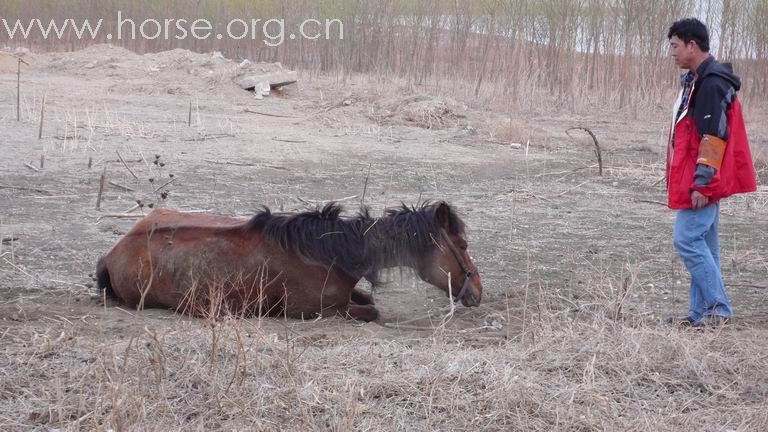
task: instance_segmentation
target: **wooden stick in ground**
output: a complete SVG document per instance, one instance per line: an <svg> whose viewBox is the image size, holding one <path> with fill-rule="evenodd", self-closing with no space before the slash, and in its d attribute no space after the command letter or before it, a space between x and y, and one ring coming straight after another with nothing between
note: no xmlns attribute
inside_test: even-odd
<svg viewBox="0 0 768 432"><path fill-rule="evenodd" d="M139 179L136 175L128 166L120 154L119 151L116 151L118 157L120 161L133 177L138 181Z"/></svg>
<svg viewBox="0 0 768 432"><path fill-rule="evenodd" d="M46 94L44 94L42 100L40 115L39 131L38 135L38 139L42 139L42 135L44 120L44 113L46 98Z"/></svg>
<svg viewBox="0 0 768 432"><path fill-rule="evenodd" d="M109 213L107 214L99 215L99 219L106 218L130 219L136 219L144 217L144 215L140 214L133 214L113 213Z"/></svg>
<svg viewBox="0 0 768 432"><path fill-rule="evenodd" d="M20 120L20 77L21 65L23 62L26 66L27 65L29 64L20 58L22 57L18 57L17 83L17 122L21 121Z"/></svg>
<svg viewBox="0 0 768 432"><path fill-rule="evenodd" d="M88 162L88 169L91 169L92 167L93 158L91 157L89 157Z"/></svg>
<svg viewBox="0 0 768 432"><path fill-rule="evenodd" d="M42 189L25 187L21 186L16 186L4 184L0 183L0 189L5 189L20 190L36 192L51 195L53 195L53 192Z"/></svg>
<svg viewBox="0 0 768 432"><path fill-rule="evenodd" d="M596 153L598 161L599 172L599 176L603 176L603 166L601 153L601 149L599 145L598 141L594 133L589 129L585 127L574 127L566 130L566 134L570 137L572 136L568 133L572 130L582 130L588 133L591 137L594 143L596 149Z"/></svg>
<svg viewBox="0 0 768 432"><path fill-rule="evenodd" d="M369 180L372 164L373 163L369 164L368 170L365 181L360 203L360 207L362 208L364 204L365 194L366 196L368 182Z"/></svg>
<svg viewBox="0 0 768 432"><path fill-rule="evenodd" d="M635 200L635 202L640 203L644 203L655 204L667 207L667 203L659 201L651 200Z"/></svg>
<svg viewBox="0 0 768 432"><path fill-rule="evenodd" d="M249 108L245 108L245 112L264 116L282 118L295 118L297 117L269 113L253 110Z"/></svg>
<svg viewBox="0 0 768 432"><path fill-rule="evenodd" d="M282 139L275 137L272 138L273 141L291 143L306 143L309 141L303 140L298 140L286 139Z"/></svg>
<svg viewBox="0 0 768 432"><path fill-rule="evenodd" d="M42 154L40 160L40 168L41 170L44 169L45 156L46 155Z"/></svg>
<svg viewBox="0 0 768 432"><path fill-rule="evenodd" d="M202 160L209 163L225 165L244 166L256 166L274 169L277 170L289 171L289 169L281 166L262 164L250 163L244 162L222 161L213 160L207 159Z"/></svg>
<svg viewBox="0 0 768 432"><path fill-rule="evenodd" d="M189 104L188 119L188 127L191 127L192 117L192 103L191 100Z"/></svg>
<svg viewBox="0 0 768 432"><path fill-rule="evenodd" d="M354 199L358 197L358 195L353 195L346 197L337 199L327 200L315 200L305 199L300 197L296 197L299 201L305 204L310 205L324 205L331 202L340 202L349 200Z"/></svg>
<svg viewBox="0 0 768 432"><path fill-rule="evenodd" d="M20 122L20 80L21 62L22 62L21 58L18 59L17 80L17 122Z"/></svg>
<svg viewBox="0 0 768 432"><path fill-rule="evenodd" d="M186 139L183 141L188 142L199 142L212 139L217 139L225 137L234 137L234 135L233 134L225 133L222 133L218 134L208 134L194 138Z"/></svg>
<svg viewBox="0 0 768 432"><path fill-rule="evenodd" d="M101 203L103 191L104 191L106 176L106 166L105 166L101 175L100 182L99 190L98 192L96 206L96 210L100 210Z"/></svg>
<svg viewBox="0 0 768 432"><path fill-rule="evenodd" d="M108 184L109 184L123 190L131 192L135 192L135 190L127 186L122 185L117 183L113 181L109 181Z"/></svg>
<svg viewBox="0 0 768 432"><path fill-rule="evenodd" d="M154 193L156 193L162 189L169 185L178 179L178 177L174 177L165 183L154 190Z"/></svg>
<svg viewBox="0 0 768 432"><path fill-rule="evenodd" d="M111 213L109 214L104 214L100 215L97 219L97 223L101 222L101 220L105 218L126 219L139 219L145 216L142 214L127 214L115 213Z"/></svg>
<svg viewBox="0 0 768 432"><path fill-rule="evenodd" d="M124 212L122 213L124 214L128 214L140 208L142 206L139 204L137 204L132 207Z"/></svg>
<svg viewBox="0 0 768 432"><path fill-rule="evenodd" d="M228 161L219 161L207 159L202 160L209 163L225 165L244 166L257 166L257 164L255 163L240 162Z"/></svg>

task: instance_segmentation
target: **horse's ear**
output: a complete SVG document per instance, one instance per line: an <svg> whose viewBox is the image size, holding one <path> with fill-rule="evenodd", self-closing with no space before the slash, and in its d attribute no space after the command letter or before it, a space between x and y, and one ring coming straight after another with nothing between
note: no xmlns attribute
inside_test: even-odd
<svg viewBox="0 0 768 432"><path fill-rule="evenodd" d="M451 211L449 206L445 201L441 201L437 203L435 215L436 215L436 220L439 226L444 229L448 232L450 232L450 213Z"/></svg>

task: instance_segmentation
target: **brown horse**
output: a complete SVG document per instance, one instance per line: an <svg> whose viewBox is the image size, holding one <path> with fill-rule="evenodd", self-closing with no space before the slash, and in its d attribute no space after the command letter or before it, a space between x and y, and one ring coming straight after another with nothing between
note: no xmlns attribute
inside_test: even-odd
<svg viewBox="0 0 768 432"><path fill-rule="evenodd" d="M341 207L333 202L318 210L293 214L273 214L266 208L248 220L208 214L187 214L165 209L155 210L141 220L97 263L98 286L133 308L165 307L198 316L216 316L220 314L285 316L303 318L339 314L349 318L370 321L379 317L370 296L354 287L364 277L376 287L381 270L401 266L412 268L420 278L446 292L448 296L468 306L478 306L482 295L482 286L479 275L467 251L464 224L450 206L443 201L413 208L403 207L387 210L382 217L372 218L365 208L355 217L341 217Z"/></svg>

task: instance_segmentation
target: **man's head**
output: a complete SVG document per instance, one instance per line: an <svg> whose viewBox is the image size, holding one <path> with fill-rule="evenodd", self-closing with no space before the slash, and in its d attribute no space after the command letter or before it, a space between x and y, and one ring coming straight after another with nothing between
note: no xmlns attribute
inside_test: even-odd
<svg viewBox="0 0 768 432"><path fill-rule="evenodd" d="M689 18L675 21L669 29L667 37L670 43L670 54L673 58L678 66L684 69L695 69L709 54L709 37L707 27L700 20L693 18Z"/></svg>

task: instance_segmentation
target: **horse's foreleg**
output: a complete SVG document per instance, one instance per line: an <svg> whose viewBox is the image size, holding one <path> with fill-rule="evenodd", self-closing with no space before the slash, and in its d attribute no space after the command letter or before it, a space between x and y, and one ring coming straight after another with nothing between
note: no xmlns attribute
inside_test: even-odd
<svg viewBox="0 0 768 432"><path fill-rule="evenodd" d="M374 306L370 305L362 305L350 304L346 312L345 318L348 318L367 322L374 321L378 318L379 314L378 310Z"/></svg>
<svg viewBox="0 0 768 432"><path fill-rule="evenodd" d="M374 303L373 296L357 288L354 288L351 293L351 301L358 305L373 305Z"/></svg>

